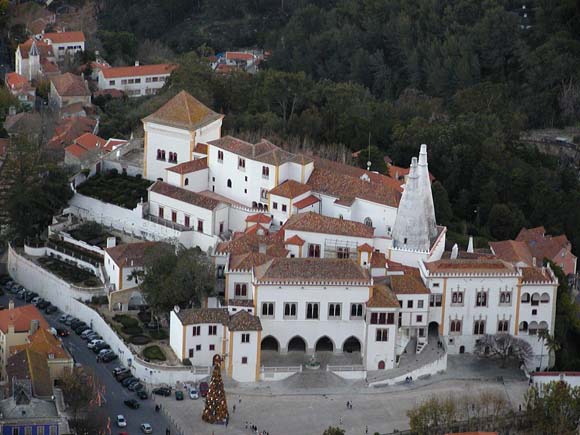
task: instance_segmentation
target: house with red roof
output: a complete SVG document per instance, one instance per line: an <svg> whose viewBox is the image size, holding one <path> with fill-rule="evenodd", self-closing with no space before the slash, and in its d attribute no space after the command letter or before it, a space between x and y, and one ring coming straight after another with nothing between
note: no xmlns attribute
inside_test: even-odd
<svg viewBox="0 0 580 435"><path fill-rule="evenodd" d="M75 167L81 167L85 162L89 161L93 158L111 151L105 148L107 141L92 133L87 132L76 138L73 143L65 148L65 156L64 161L66 166Z"/></svg>
<svg viewBox="0 0 580 435"><path fill-rule="evenodd" d="M77 52L81 52L85 50L85 37L83 31L66 31L64 32L56 32L44 33L42 36L42 40L47 44L51 46L56 57L59 62L64 60L68 56L73 57Z"/></svg>
<svg viewBox="0 0 580 435"><path fill-rule="evenodd" d="M51 85L50 90L49 101L52 106L60 109L66 106L77 104L84 106L90 106L91 102L91 94L88 85L82 76L77 75L70 73L65 73L56 75L50 78Z"/></svg>
<svg viewBox="0 0 580 435"><path fill-rule="evenodd" d="M130 97L146 96L155 94L164 86L165 82L178 65L170 64L164 64L142 65L137 61L134 66L118 67L102 67L97 74L97 86L100 91L115 89L123 92Z"/></svg>
<svg viewBox="0 0 580 435"><path fill-rule="evenodd" d="M56 64L56 57L52 46L44 41L32 38L18 45L15 54L15 72L22 76L26 77L28 81L36 80L44 76L49 76L59 72L58 66Z"/></svg>
<svg viewBox="0 0 580 435"><path fill-rule="evenodd" d="M34 105L35 99L35 93L36 89L30 84L28 78L15 72L11 72L6 74L4 81L7 88L13 96L17 97L21 104L31 107Z"/></svg>

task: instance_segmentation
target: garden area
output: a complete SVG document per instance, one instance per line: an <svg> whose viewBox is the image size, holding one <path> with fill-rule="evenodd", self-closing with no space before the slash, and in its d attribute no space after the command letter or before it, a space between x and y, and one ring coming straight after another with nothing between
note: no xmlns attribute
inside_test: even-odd
<svg viewBox="0 0 580 435"><path fill-rule="evenodd" d="M69 231L68 232L74 239L82 241L93 246L97 246L101 248L106 249L107 239L114 236L111 233L107 232L102 225L92 221L88 221L83 223L76 228Z"/></svg>
<svg viewBox="0 0 580 435"><path fill-rule="evenodd" d="M84 287L98 287L103 285L99 278L98 278L90 272L79 268L74 265L57 259L53 257L41 257L36 260L44 268L66 281L73 284Z"/></svg>
<svg viewBox="0 0 580 435"><path fill-rule="evenodd" d="M112 326L119 335L123 337L125 341L138 346L146 346L141 351L142 357L147 361L157 361L162 362L168 359L164 350L157 344L147 345L153 342L168 339L168 333L166 329L162 328L152 320L150 311L140 311L136 317L126 314L118 314L114 316Z"/></svg>
<svg viewBox="0 0 580 435"><path fill-rule="evenodd" d="M98 174L88 179L76 188L78 193L112 204L129 209L134 209L141 200L147 200L147 189L153 182L144 179L140 176L133 177L125 174L120 174L114 169L105 173Z"/></svg>

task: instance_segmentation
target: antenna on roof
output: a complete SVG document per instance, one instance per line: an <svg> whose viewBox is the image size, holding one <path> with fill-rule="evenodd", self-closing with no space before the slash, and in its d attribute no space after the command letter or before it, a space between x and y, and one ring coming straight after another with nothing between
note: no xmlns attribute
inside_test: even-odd
<svg viewBox="0 0 580 435"><path fill-rule="evenodd" d="M372 163L370 159L370 153L371 137L371 133L369 130L368 137L368 156L367 167L367 171L370 171L370 168Z"/></svg>

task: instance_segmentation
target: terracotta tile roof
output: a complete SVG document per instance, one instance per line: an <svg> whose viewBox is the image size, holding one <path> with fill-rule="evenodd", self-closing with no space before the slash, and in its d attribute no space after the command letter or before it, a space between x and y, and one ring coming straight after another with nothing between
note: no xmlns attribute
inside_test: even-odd
<svg viewBox="0 0 580 435"><path fill-rule="evenodd" d="M182 324L186 325L201 324L218 324L227 325L229 321L229 316L227 308L193 308L191 309L180 309L178 313L176 313Z"/></svg>
<svg viewBox="0 0 580 435"><path fill-rule="evenodd" d="M60 72L60 70L57 64L47 59L41 59L41 63L42 71L45 74L55 74Z"/></svg>
<svg viewBox="0 0 580 435"><path fill-rule="evenodd" d="M69 32L46 33L43 35L43 39L50 39L53 44L69 43L74 42L85 42L85 37L83 31L71 31Z"/></svg>
<svg viewBox="0 0 580 435"><path fill-rule="evenodd" d="M48 57L54 57L52 46L51 46L43 41L36 41L32 38L17 46L20 50L21 55L23 59L29 59L29 53L31 49L34 42L39 53L41 59L44 59Z"/></svg>
<svg viewBox="0 0 580 435"><path fill-rule="evenodd" d="M91 149L103 147L107 141L106 140L91 133L85 133L75 139L75 143L81 146L87 150L91 150Z"/></svg>
<svg viewBox="0 0 580 435"><path fill-rule="evenodd" d="M31 326L31 321L35 320L39 320L39 328L47 329L51 327L49 325L46 321L43 316L34 305L23 305L25 306L16 307L12 309L7 309L0 311L0 329L6 334L10 325L14 325L15 332L26 332L30 330Z"/></svg>
<svg viewBox="0 0 580 435"><path fill-rule="evenodd" d="M288 220L284 227L286 230L301 231L316 233L341 235L355 237L373 238L374 232L373 228L358 222L325 216L312 212L293 214Z"/></svg>
<svg viewBox="0 0 580 435"><path fill-rule="evenodd" d="M262 213L257 213L259 214L249 215L245 220L246 222L251 223L255 223L268 224L272 221L272 217L264 214Z"/></svg>
<svg viewBox="0 0 580 435"><path fill-rule="evenodd" d="M286 245L290 245L303 246L305 242L304 240L297 235L295 235L291 237L284 242Z"/></svg>
<svg viewBox="0 0 580 435"><path fill-rule="evenodd" d="M108 248L105 249L105 251L117 265L119 267L142 267L143 265L146 250L151 247L156 245L158 242L146 241L147 242L142 242L123 244Z"/></svg>
<svg viewBox="0 0 580 435"><path fill-rule="evenodd" d="M293 206L300 210L319 202L319 199L313 195L311 195L295 203L293 203Z"/></svg>
<svg viewBox="0 0 580 435"><path fill-rule="evenodd" d="M93 98L101 96L105 96L109 95L113 98L121 98L126 94L122 91L117 89L101 89L103 90L98 90L93 93Z"/></svg>
<svg viewBox="0 0 580 435"><path fill-rule="evenodd" d="M74 116L67 118L62 118L58 123L55 129L53 136L47 144L47 149L58 150L63 150L65 146L71 143L84 132L93 132L97 124L96 120L91 118L79 116Z"/></svg>
<svg viewBox="0 0 580 435"><path fill-rule="evenodd" d="M177 165L166 169L166 170L180 174L186 174L191 173L208 168L207 158L200 159L196 159L186 162Z"/></svg>
<svg viewBox="0 0 580 435"><path fill-rule="evenodd" d="M60 112L61 116L65 116L78 115L86 116L87 112L86 108L85 110L85 106L82 102L78 102L76 103L69 104L65 106L63 106L60 110Z"/></svg>
<svg viewBox="0 0 580 435"><path fill-rule="evenodd" d="M553 259L564 249L567 251L571 251L571 245L566 235L554 236L547 235L544 226L530 229L522 228L515 241L525 242L528 246L533 256L536 257L538 262L542 262L544 258Z"/></svg>
<svg viewBox="0 0 580 435"><path fill-rule="evenodd" d="M296 181L292 180L287 180L269 191L270 194L292 199L310 191L312 189L306 184L300 183Z"/></svg>
<svg viewBox="0 0 580 435"><path fill-rule="evenodd" d="M28 133L32 130L40 130L40 126L42 121L40 114L36 112L21 112L14 115L10 115L6 116L4 123L4 129L6 129L8 133L15 134L24 134Z"/></svg>
<svg viewBox="0 0 580 435"><path fill-rule="evenodd" d="M315 167L335 172L338 172L350 177L360 179L368 177L371 183L388 186L397 191L402 193L402 188L399 182L388 176L371 171L368 171L359 167L317 157L315 159Z"/></svg>
<svg viewBox="0 0 580 435"><path fill-rule="evenodd" d="M384 286L374 286L371 298L367 301L366 306L369 308L399 308L400 306L398 300L391 290Z"/></svg>
<svg viewBox="0 0 580 435"><path fill-rule="evenodd" d="M194 152L196 153L203 154L207 155L208 151L208 146L207 144L199 143L195 145Z"/></svg>
<svg viewBox="0 0 580 435"><path fill-rule="evenodd" d="M369 243L365 243L361 245L360 244L357 248L357 251L365 252L369 252L369 253L373 252L373 247L368 244Z"/></svg>
<svg viewBox="0 0 580 435"><path fill-rule="evenodd" d="M522 281L526 283L552 283L552 278L544 268L540 267L527 267L521 268L522 274Z"/></svg>
<svg viewBox="0 0 580 435"><path fill-rule="evenodd" d="M496 259L476 259L472 260L468 259L446 259L432 262L424 263L426 268L431 272L438 273L443 272L472 273L514 273L515 269L514 266L502 260Z"/></svg>
<svg viewBox="0 0 580 435"><path fill-rule="evenodd" d="M387 260L387 268L389 272L402 272L407 275L415 275L415 276L420 278L421 276L420 270L418 268L405 265L401 263L396 262L389 260Z"/></svg>
<svg viewBox="0 0 580 435"><path fill-rule="evenodd" d="M251 252L260 252L260 245L264 245L267 254L273 257L286 257L289 251L284 246L283 240L282 240L276 235L264 235L241 233L237 233L233 239L226 242L219 243L216 248L216 252L220 254L224 254L228 253L234 255L245 254Z"/></svg>
<svg viewBox="0 0 580 435"><path fill-rule="evenodd" d="M85 81L81 76L75 75L71 73L66 73L57 75L50 78L57 92L61 96L89 96L91 95L87 85Z"/></svg>
<svg viewBox="0 0 580 435"><path fill-rule="evenodd" d="M247 228L244 232L246 234L252 234L265 235L269 234L269 229L264 226L263 225L258 223Z"/></svg>
<svg viewBox="0 0 580 435"><path fill-rule="evenodd" d="M65 148L65 153L67 153L72 155L77 158L80 158L87 153L86 149L76 144L72 144Z"/></svg>
<svg viewBox="0 0 580 435"><path fill-rule="evenodd" d="M325 283L330 284L340 282L344 282L355 283L361 285L370 285L371 280L367 271L351 260L347 259L313 258L277 258L255 269L255 275L258 282L263 283L267 282L284 283L290 284L294 283L298 284L303 283Z"/></svg>
<svg viewBox="0 0 580 435"><path fill-rule="evenodd" d="M23 76L15 72L10 72L12 73L7 73L5 77L5 82L7 86L11 89L17 89L22 88L28 85L28 80Z"/></svg>
<svg viewBox="0 0 580 435"><path fill-rule="evenodd" d="M253 144L231 136L225 136L221 138L207 143L210 145L228 151L240 156L264 163L274 165L280 165L289 162L297 162L305 157L285 151L263 138L259 143Z"/></svg>
<svg viewBox="0 0 580 435"><path fill-rule="evenodd" d="M259 318L249 313L245 310L241 310L231 316L228 325L228 329L231 331L261 331L262 329L261 323Z"/></svg>
<svg viewBox="0 0 580 435"><path fill-rule="evenodd" d="M240 71L240 68L234 65L228 65L223 63L216 65L216 72L222 74L227 74L236 71Z"/></svg>
<svg viewBox="0 0 580 435"><path fill-rule="evenodd" d="M103 76L107 79L115 78L147 76L170 75L177 67L177 65L169 64L155 64L153 65L143 65L133 66L117 67L103 68L102 71Z"/></svg>
<svg viewBox="0 0 580 435"><path fill-rule="evenodd" d="M230 256L228 269L233 271L246 270L251 270L255 267L263 264L267 262L272 259L272 256L263 253L255 252L251 252L243 254L235 255Z"/></svg>
<svg viewBox="0 0 580 435"><path fill-rule="evenodd" d="M177 187L161 181L157 181L148 189L152 192L175 199L176 200L210 210L215 209L220 203L219 201L182 188Z"/></svg>
<svg viewBox="0 0 580 435"><path fill-rule="evenodd" d="M72 359L71 355L65 350L61 341L46 329L40 328L35 333L28 337L28 343L10 347L10 353L14 354L25 349L29 349L44 356L47 359Z"/></svg>
<svg viewBox="0 0 580 435"><path fill-rule="evenodd" d="M121 145L128 143L128 141L120 139L115 139L109 138L103 148L104 149L109 152L115 149Z"/></svg>
<svg viewBox="0 0 580 435"><path fill-rule="evenodd" d="M228 306L243 307L253 307L253 300L249 299L228 299L228 303L227 301Z"/></svg>
<svg viewBox="0 0 580 435"><path fill-rule="evenodd" d="M226 59L237 60L245 60L243 61L253 60L255 56L251 53L239 52L226 52L226 56L225 54Z"/></svg>
<svg viewBox="0 0 580 435"><path fill-rule="evenodd" d="M7 360L6 367L7 378L12 379L12 378L21 379L27 379L31 381L33 394L36 397L51 397L53 394L52 383L46 358L42 355L27 349L10 356Z"/></svg>
<svg viewBox="0 0 580 435"><path fill-rule="evenodd" d="M223 118L223 116L213 111L185 91L181 91L155 112L143 119L143 122L149 122L161 124L183 129L194 130L206 126L219 119Z"/></svg>
<svg viewBox="0 0 580 435"><path fill-rule="evenodd" d="M420 278L416 276L412 275L392 275L390 278L390 286L395 294L430 294L429 289L425 286Z"/></svg>
<svg viewBox="0 0 580 435"><path fill-rule="evenodd" d="M533 257L526 243L521 241L508 240L504 241L494 242L489 242L490 247L498 258L512 263L521 262L531 266L533 261Z"/></svg>

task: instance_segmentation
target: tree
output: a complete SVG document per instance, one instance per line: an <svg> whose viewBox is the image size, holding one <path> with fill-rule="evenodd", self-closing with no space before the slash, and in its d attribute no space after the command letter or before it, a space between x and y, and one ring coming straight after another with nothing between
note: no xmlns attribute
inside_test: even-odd
<svg viewBox="0 0 580 435"><path fill-rule="evenodd" d="M439 434L449 428L451 423L457 419L459 412L458 405L453 398L439 398L434 396L429 398L416 407L408 411L407 414L411 430L420 435Z"/></svg>
<svg viewBox="0 0 580 435"><path fill-rule="evenodd" d="M448 226L451 222L453 218L453 213L447 192L444 187L439 181L435 181L432 185L432 190L433 198L437 221L439 224Z"/></svg>
<svg viewBox="0 0 580 435"><path fill-rule="evenodd" d="M140 286L147 302L151 306L153 313L165 313L169 311L176 305L192 307L199 307L206 296L212 292L214 279L213 267L208 255L198 248L187 249L182 246L176 247L168 243L160 242L146 249L144 257L144 270L138 273L142 279Z"/></svg>
<svg viewBox="0 0 580 435"><path fill-rule="evenodd" d="M385 156L384 152L374 145L371 145L370 148L364 148L359 151L357 162L358 166L364 169L367 169L369 160L371 163L370 170L383 174L388 175L388 168L385 161Z"/></svg>
<svg viewBox="0 0 580 435"><path fill-rule="evenodd" d="M506 333L498 333L494 335L486 334L477 340L475 347L475 352L481 356L490 357L495 357L500 359L501 367L505 367L509 360L514 360L520 363L529 363L534 355L532 346L525 340L518 338Z"/></svg>
<svg viewBox="0 0 580 435"><path fill-rule="evenodd" d="M204 410L202 414L202 419L208 423L214 424L223 422L229 420L229 415L224 387L223 381L221 375L221 357L216 354L213 359L213 370L206 398Z"/></svg>
<svg viewBox="0 0 580 435"><path fill-rule="evenodd" d="M542 353L541 358L543 358L543 351L544 347L547 348L549 357L549 363L550 367L549 368L553 365L552 361L555 354L560 348L559 344L556 340L554 335L550 335L549 331L546 329L539 329L538 332L538 340L542 342Z"/></svg>
<svg viewBox="0 0 580 435"><path fill-rule="evenodd" d="M344 435L346 431L338 427L335 427L329 426L323 433L322 435Z"/></svg>
<svg viewBox="0 0 580 435"><path fill-rule="evenodd" d="M546 433L564 435L572 435L577 433L578 421L580 421L580 388L576 387L571 387L567 382L554 382L538 387L532 385L525 395L525 407L526 415L530 423L530 435L542 435Z"/></svg>
<svg viewBox="0 0 580 435"><path fill-rule="evenodd" d="M487 222L487 226L492 235L499 240L504 240L513 238L516 234L525 224L525 219L519 209L511 207L505 204L496 204L491 208Z"/></svg>

